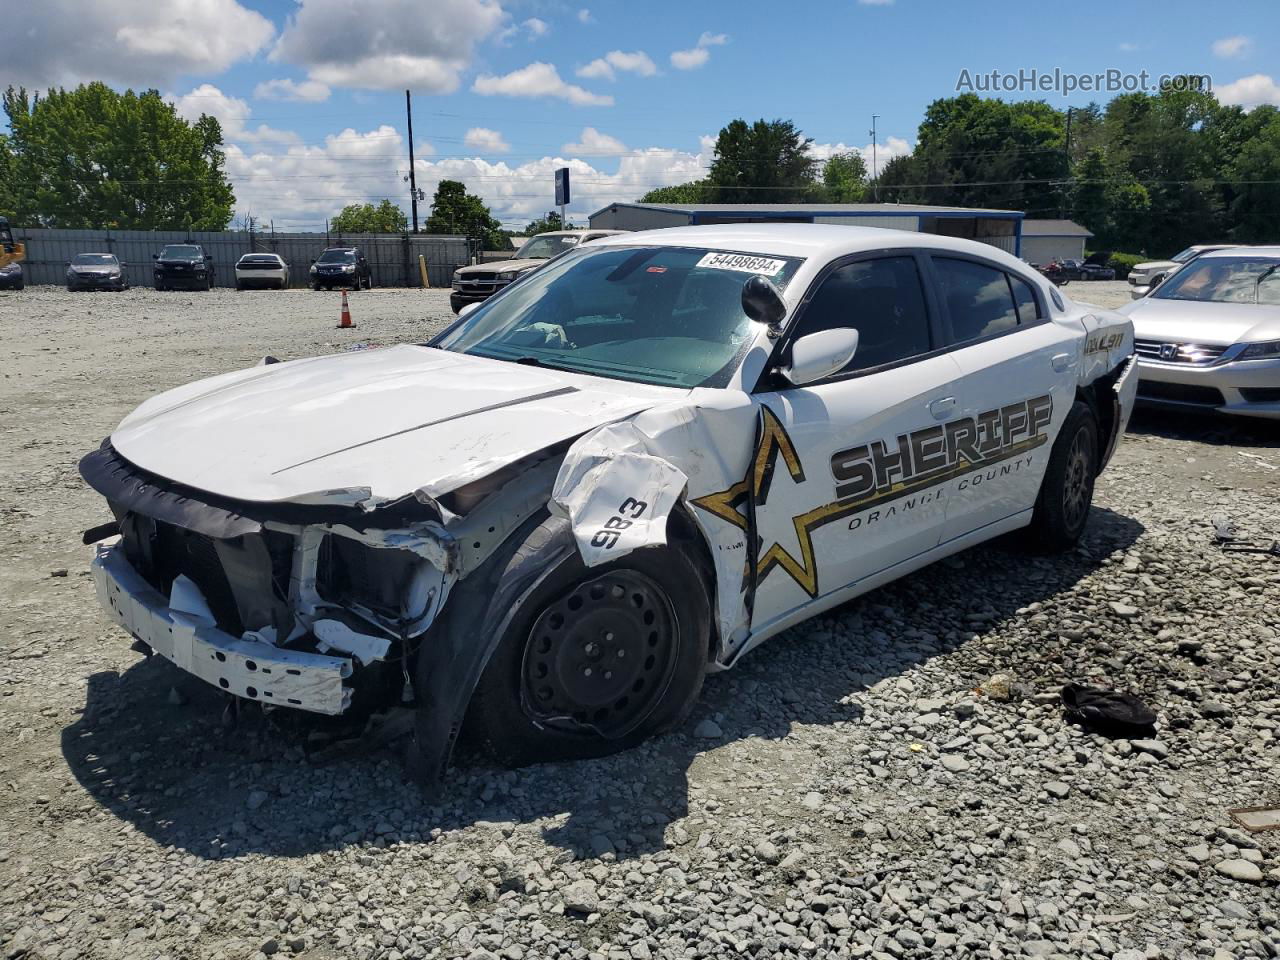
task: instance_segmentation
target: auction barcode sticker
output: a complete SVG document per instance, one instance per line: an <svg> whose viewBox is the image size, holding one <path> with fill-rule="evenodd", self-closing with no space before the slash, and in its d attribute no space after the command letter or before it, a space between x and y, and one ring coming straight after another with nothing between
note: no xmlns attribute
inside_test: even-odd
<svg viewBox="0 0 1280 960"><path fill-rule="evenodd" d="M700 267L747 272L771 277L776 275L787 264L784 260L730 253L707 253L696 265Z"/></svg>

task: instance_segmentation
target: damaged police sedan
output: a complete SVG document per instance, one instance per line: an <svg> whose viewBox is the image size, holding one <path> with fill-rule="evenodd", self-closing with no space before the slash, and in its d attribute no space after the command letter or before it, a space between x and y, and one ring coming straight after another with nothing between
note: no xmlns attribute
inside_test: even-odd
<svg viewBox="0 0 1280 960"><path fill-rule="evenodd" d="M1024 526L1044 548L1068 548L1082 535L1095 483L1130 415L1135 387L1132 326L1123 316L1073 303L1013 256L977 242L864 227L752 224L669 229L604 239L569 252L463 316L430 343L262 365L171 390L142 404L80 465L83 478L107 499L115 520L88 532L98 593L107 612L145 647L237 698L333 715L393 699L416 704L416 756L424 778L440 775L464 726L497 758L510 763L605 754L677 725L695 702L706 671L731 667L745 652L783 629L947 555Z"/></svg>

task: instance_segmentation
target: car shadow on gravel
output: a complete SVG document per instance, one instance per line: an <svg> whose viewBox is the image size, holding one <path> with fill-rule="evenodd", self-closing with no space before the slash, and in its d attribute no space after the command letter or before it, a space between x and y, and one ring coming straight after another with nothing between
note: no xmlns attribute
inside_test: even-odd
<svg viewBox="0 0 1280 960"><path fill-rule="evenodd" d="M974 642L993 649L1013 641L1001 633L1002 624L1015 617L1024 631L1026 608L1066 592L1138 538L1144 528L1134 519L1096 506L1083 545L1066 555L1042 559L1009 537L943 561L794 628L749 655L731 672L709 676L695 714L679 731L613 757L503 771L464 751L438 794L428 798L406 778L398 749L356 750L324 765L308 760L308 748L325 734L325 722L303 716L284 725L248 708L233 726L221 723L225 702L217 692L157 657L89 678L84 713L62 732L63 756L84 790L123 822L161 844L211 859L254 853L288 857L414 842L465 829L490 851L514 830L537 830L549 844L576 858L605 855L625 859L649 854L672 842L675 821L716 810L716 776L700 773L691 794L689 770L701 758L725 757L720 785L732 797L739 788L736 758L756 742L821 741L839 736L856 742L862 711L852 700L876 684ZM802 783L807 772L780 759L748 802L765 804L778 786L782 813L815 786ZM1070 677L1075 649L1050 627L1037 645L1039 682L1052 685ZM986 675L966 675L963 657L954 668L954 695L974 689ZM754 758L767 764L772 747Z"/></svg>
<svg viewBox="0 0 1280 960"><path fill-rule="evenodd" d="M1280 423L1251 417L1229 416L1197 411L1172 411L1140 406L1132 415L1128 428L1128 433L1152 435L1175 440L1192 440L1211 445L1267 448L1280 449Z"/></svg>

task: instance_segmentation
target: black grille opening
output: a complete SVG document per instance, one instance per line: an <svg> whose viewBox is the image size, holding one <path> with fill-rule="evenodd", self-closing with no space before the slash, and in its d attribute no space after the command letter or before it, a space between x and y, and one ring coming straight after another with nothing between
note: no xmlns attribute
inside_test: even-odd
<svg viewBox="0 0 1280 960"><path fill-rule="evenodd" d="M1280 402L1280 387L1274 388L1241 388L1240 393L1246 402L1257 403L1263 403Z"/></svg>
<svg viewBox="0 0 1280 960"><path fill-rule="evenodd" d="M1140 380L1137 392L1139 396L1151 399L1209 406L1221 406L1226 402L1222 392L1216 388L1204 386L1171 383L1158 381Z"/></svg>
<svg viewBox="0 0 1280 960"><path fill-rule="evenodd" d="M212 538L168 524L157 522L155 526L155 533L152 550L152 584L167 595L176 576L185 575L197 585L206 599L219 627L238 636L244 630L233 593L220 561Z"/></svg>

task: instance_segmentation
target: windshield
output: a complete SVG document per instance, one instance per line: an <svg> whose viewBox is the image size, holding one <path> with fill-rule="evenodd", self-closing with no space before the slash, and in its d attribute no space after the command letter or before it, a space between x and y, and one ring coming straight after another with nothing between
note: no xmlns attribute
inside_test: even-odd
<svg viewBox="0 0 1280 960"><path fill-rule="evenodd" d="M351 263L355 262L355 255L352 251L334 250L328 250L321 255L317 262L322 263Z"/></svg>
<svg viewBox="0 0 1280 960"><path fill-rule="evenodd" d="M516 259L549 259L574 247L579 243L579 237L571 235L543 235L531 238L520 248L516 255Z"/></svg>
<svg viewBox="0 0 1280 960"><path fill-rule="evenodd" d="M1233 303L1260 303L1280 306L1280 259L1252 257L1210 257L1199 258L1176 272L1151 295L1156 299Z"/></svg>
<svg viewBox="0 0 1280 960"><path fill-rule="evenodd" d="M161 259L193 259L200 256L200 248L193 245L166 245L161 252Z"/></svg>
<svg viewBox="0 0 1280 960"><path fill-rule="evenodd" d="M74 265L117 265L117 258L111 254L79 254L72 261Z"/></svg>
<svg viewBox="0 0 1280 960"><path fill-rule="evenodd" d="M433 345L464 354L537 364L616 379L680 387L725 386L761 326L747 318L740 305L744 281L757 272L767 276L783 290L801 263L799 259L720 252L703 248L586 246L516 282L477 309L435 341Z"/></svg>

